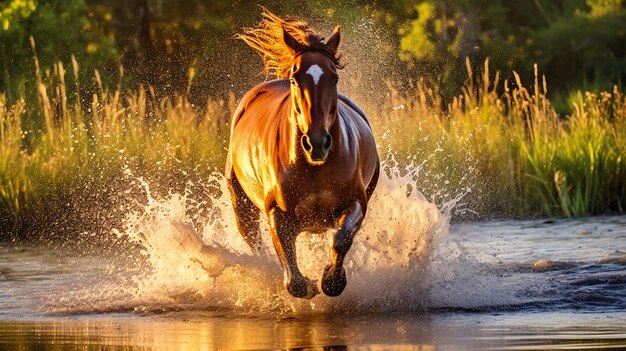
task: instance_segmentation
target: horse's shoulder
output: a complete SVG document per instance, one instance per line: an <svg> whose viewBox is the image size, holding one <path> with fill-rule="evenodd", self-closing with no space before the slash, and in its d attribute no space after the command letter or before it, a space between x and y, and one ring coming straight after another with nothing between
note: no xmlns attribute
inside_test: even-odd
<svg viewBox="0 0 626 351"><path fill-rule="evenodd" d="M285 100L289 93L289 81L286 79L278 79L261 83L252 88L242 97L237 106L232 117L229 150L226 166L226 179L232 178L233 164L233 158L235 150L244 139L243 145L246 145L246 141L250 136L246 133L242 134L235 133L236 129L240 129L246 131L255 130L255 134L254 141L271 134L275 120L267 116L273 116L272 112L276 112L284 104L280 103ZM267 167L273 163L262 162L257 165L260 168ZM274 148L264 148L271 153ZM266 156L270 159L274 159L273 155ZM270 142L274 139L269 139Z"/></svg>
<svg viewBox="0 0 626 351"><path fill-rule="evenodd" d="M366 115L360 107L351 99L345 95L341 93L338 93L338 99L342 102L344 103L353 110L360 116L361 116L366 123L371 128L370 122L369 121Z"/></svg>
<svg viewBox="0 0 626 351"><path fill-rule="evenodd" d="M239 121L250 104L254 102L259 97L268 94L279 94L289 92L289 84L287 79L276 79L260 83L251 89L243 96L238 105L233 116L232 126L234 127Z"/></svg>

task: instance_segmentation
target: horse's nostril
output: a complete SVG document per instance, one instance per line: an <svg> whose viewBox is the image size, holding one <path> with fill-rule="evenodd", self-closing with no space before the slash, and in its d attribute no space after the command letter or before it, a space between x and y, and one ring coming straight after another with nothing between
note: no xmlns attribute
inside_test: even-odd
<svg viewBox="0 0 626 351"><path fill-rule="evenodd" d="M325 141L323 146L324 150L328 150L330 147L332 142L332 138L330 134L327 134L325 138Z"/></svg>
<svg viewBox="0 0 626 351"><path fill-rule="evenodd" d="M309 135L303 135L301 139L301 141L302 145L305 150L306 151L310 153L311 152L312 152L313 147L308 136Z"/></svg>

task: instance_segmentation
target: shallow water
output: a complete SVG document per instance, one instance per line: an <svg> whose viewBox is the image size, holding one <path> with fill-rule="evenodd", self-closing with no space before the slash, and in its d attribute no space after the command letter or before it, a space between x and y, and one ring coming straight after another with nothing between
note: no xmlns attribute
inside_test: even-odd
<svg viewBox="0 0 626 351"><path fill-rule="evenodd" d="M424 350L478 349L482 350L583 349L620 349L626 347L623 319L620 323L615 317L592 317L571 313L537 316L517 314L509 317L488 316L460 316L456 314L394 315L363 315L350 318L343 316L280 319L260 317L237 318L210 314L189 315L188 313L140 318L114 315L106 317L88 316L67 320L6 323L0 324L0 349L53 349L101 349L107 347L129 349L177 349L200 350L223 349L287 349Z"/></svg>
<svg viewBox="0 0 626 351"><path fill-rule="evenodd" d="M346 259L348 286L338 299L320 295L311 300L292 299L283 287L281 270L272 248L266 225L262 223L265 241L262 256L252 256L236 230L223 177L216 175L205 183L215 195L198 204L186 194L171 194L165 198L152 197L149 186L139 177L130 186L144 192L148 202L130 206L123 227L112 230L110 244L77 245L89 240L90 233L75 234L67 243L30 244L9 242L0 244L0 349L206 349L347 348L354 349L589 349L626 348L626 216L568 220L491 221L449 226L450 212L460 205L468 187L437 208L418 192L419 167L400 170L395 163L385 163L380 183L371 201L367 217ZM298 257L302 271L316 280L329 260L328 235L303 235L298 238Z"/></svg>
<svg viewBox="0 0 626 351"><path fill-rule="evenodd" d="M453 246L462 253L445 268L438 268L439 279L415 297L423 300L416 309L413 300L401 301L389 310L370 313L356 308L353 314L349 308L290 310L241 307L180 291L165 299L113 301L123 295L110 284L126 284L131 290L137 272L115 267L120 258L101 257L95 252L88 253L42 246L5 243L0 246L0 349L36 348L45 345L67 348L134 347L139 349L164 348L208 349L221 348L250 349L347 347L357 349L384 349L391 348L412 350L449 349L626 349L626 217L597 217L577 220L559 220L497 221L454 225L441 247Z"/></svg>

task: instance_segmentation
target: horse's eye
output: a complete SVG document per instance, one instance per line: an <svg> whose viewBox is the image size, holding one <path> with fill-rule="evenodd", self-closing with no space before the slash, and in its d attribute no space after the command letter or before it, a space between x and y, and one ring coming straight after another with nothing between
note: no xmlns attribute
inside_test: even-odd
<svg viewBox="0 0 626 351"><path fill-rule="evenodd" d="M295 87L296 83L296 82L294 78L290 78L290 82L292 86L293 84Z"/></svg>

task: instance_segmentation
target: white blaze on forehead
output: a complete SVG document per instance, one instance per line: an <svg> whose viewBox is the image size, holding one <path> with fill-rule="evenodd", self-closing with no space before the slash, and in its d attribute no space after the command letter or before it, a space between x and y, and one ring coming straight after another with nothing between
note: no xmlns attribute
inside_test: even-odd
<svg viewBox="0 0 626 351"><path fill-rule="evenodd" d="M322 74L324 73L322 69L316 64L310 66L306 73L312 76L315 85L317 85Z"/></svg>

